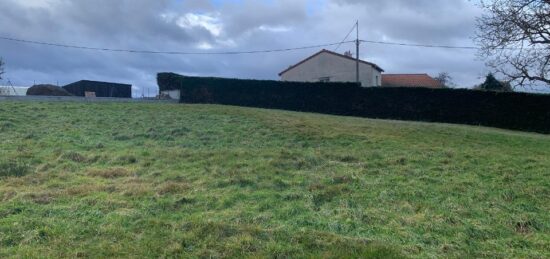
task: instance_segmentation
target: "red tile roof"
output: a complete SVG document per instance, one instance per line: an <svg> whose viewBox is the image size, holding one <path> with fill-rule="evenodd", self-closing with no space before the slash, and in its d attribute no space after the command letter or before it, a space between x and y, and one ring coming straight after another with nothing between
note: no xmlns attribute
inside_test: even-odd
<svg viewBox="0 0 550 259"><path fill-rule="evenodd" d="M326 53L334 55L355 61L357 60L355 58L324 49L311 56L288 68L280 73L279 72L279 76L281 76L285 73L304 63L317 56L323 53ZM362 60L359 60L361 63L373 66L373 67L381 72L385 71L377 65L373 63Z"/></svg>
<svg viewBox="0 0 550 259"><path fill-rule="evenodd" d="M443 88L443 85L438 81L431 77L427 74L382 74L382 87L417 87L438 88Z"/></svg>

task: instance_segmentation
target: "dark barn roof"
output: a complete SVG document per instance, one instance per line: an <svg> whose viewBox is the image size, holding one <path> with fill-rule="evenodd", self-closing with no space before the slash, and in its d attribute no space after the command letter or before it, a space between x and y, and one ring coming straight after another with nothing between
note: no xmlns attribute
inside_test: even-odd
<svg viewBox="0 0 550 259"><path fill-rule="evenodd" d="M117 83L103 82L86 80L82 80L77 82L69 84L63 87L67 91L76 96L85 96L85 92L95 92L96 97L104 97L127 98L132 98L132 94L131 90L132 86L128 84L121 84Z"/></svg>

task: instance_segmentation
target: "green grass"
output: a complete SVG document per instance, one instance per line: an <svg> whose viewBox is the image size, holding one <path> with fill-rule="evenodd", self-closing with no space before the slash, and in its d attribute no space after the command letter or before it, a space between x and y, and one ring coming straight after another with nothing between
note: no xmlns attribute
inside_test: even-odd
<svg viewBox="0 0 550 259"><path fill-rule="evenodd" d="M550 136L465 126L387 121L208 105L144 104L103 104L0 102L0 257L379 257L509 257L542 258L550 256Z"/></svg>

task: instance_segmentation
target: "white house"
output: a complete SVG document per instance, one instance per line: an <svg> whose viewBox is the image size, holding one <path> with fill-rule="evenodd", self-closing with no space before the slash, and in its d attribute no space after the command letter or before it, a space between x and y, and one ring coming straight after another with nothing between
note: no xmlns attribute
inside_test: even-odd
<svg viewBox="0 0 550 259"><path fill-rule="evenodd" d="M341 54L327 50L323 50L290 67L279 74L282 81L309 82L356 82L356 59L350 56ZM377 65L360 59L359 64L359 76L362 87L382 86L382 73L384 70Z"/></svg>
<svg viewBox="0 0 550 259"><path fill-rule="evenodd" d="M1 86L0 84L0 96L25 96L28 88L30 87L11 86Z"/></svg>
<svg viewBox="0 0 550 259"><path fill-rule="evenodd" d="M160 91L160 93L161 97L165 97L163 98L169 97L169 99L178 100L179 100L181 96L180 95L180 90L167 90L165 91Z"/></svg>

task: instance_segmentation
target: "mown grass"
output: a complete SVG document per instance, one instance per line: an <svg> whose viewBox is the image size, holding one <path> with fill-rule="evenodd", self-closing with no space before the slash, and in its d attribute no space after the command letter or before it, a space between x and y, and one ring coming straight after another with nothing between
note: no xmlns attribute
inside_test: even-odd
<svg viewBox="0 0 550 259"><path fill-rule="evenodd" d="M509 257L542 258L550 256L550 136L474 127L373 120L266 110L204 105L140 104L112 104L0 102L0 257L401 257Z"/></svg>

